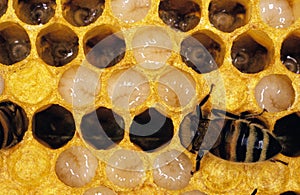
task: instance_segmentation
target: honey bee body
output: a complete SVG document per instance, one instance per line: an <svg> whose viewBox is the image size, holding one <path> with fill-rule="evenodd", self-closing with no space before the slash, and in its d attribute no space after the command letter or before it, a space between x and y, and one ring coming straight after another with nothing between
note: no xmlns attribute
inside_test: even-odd
<svg viewBox="0 0 300 195"><path fill-rule="evenodd" d="M238 115L221 110L216 109L212 109L209 114L210 117L204 117L203 110L200 108L206 103L210 96L211 91L200 103L197 107L195 111L187 115L183 120L180 126L179 133L181 144L188 150L193 153L197 153L196 166L196 171L198 171L200 167L200 162L203 156L207 151L216 156L222 159L234 162L250 163L263 161L271 159L282 151L282 145L278 140L268 129L265 123L259 117L260 114L255 115L245 112Z"/></svg>

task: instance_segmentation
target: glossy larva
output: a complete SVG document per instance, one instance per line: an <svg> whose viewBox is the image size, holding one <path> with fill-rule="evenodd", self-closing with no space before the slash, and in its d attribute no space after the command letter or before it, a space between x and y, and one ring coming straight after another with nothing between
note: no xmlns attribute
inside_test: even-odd
<svg viewBox="0 0 300 195"><path fill-rule="evenodd" d="M266 0L260 0L260 11L262 19L269 25L276 28L285 28L289 26L294 22L294 18L293 11L291 6L287 0L272 0L274 1Z"/></svg>
<svg viewBox="0 0 300 195"><path fill-rule="evenodd" d="M147 14L149 10L151 5L151 1L149 0L112 0L111 3L111 8L114 15L118 18L127 23L133 23L142 20Z"/></svg>
<svg viewBox="0 0 300 195"><path fill-rule="evenodd" d="M129 69L118 72L111 77L108 82L108 93L114 105L122 108L129 109L137 106L141 104L146 100L150 93L150 88L148 79L142 74L132 69Z"/></svg>
<svg viewBox="0 0 300 195"><path fill-rule="evenodd" d="M206 194L198 190L191 190L193 191L189 191L182 193L180 194L182 195L206 195Z"/></svg>
<svg viewBox="0 0 300 195"><path fill-rule="evenodd" d="M176 105L171 105L177 107L183 106L181 107L183 107L190 103L190 102L195 95L196 91L195 86L195 82L191 76L186 73L185 73L174 68L172 68L167 72L159 78L158 85L158 86L162 87L165 86L172 90L176 95L179 101ZM170 94L172 95L172 93L169 93L167 89L165 90L161 90L159 94L159 95L167 104L172 103L173 100L170 98L165 98Z"/></svg>
<svg viewBox="0 0 300 195"><path fill-rule="evenodd" d="M188 185L192 175L191 176L192 167L192 163L188 157L183 153L180 152L176 150L170 150L172 151L168 151L161 154L156 158L154 162L154 166L153 175L154 181L158 186L171 190L178 190L183 188L187 186Z"/></svg>
<svg viewBox="0 0 300 195"><path fill-rule="evenodd" d="M92 188L91 188L85 191L83 195L116 195L116 193L112 190L104 186L100 186Z"/></svg>
<svg viewBox="0 0 300 195"><path fill-rule="evenodd" d="M293 103L295 99L295 92L292 85L292 82L287 76L283 75L276 74L274 75L270 75L266 76L260 80L255 89L255 94L256 100L260 107L270 112L279 112L285 110L287 110Z"/></svg>
<svg viewBox="0 0 300 195"><path fill-rule="evenodd" d="M59 81L58 90L62 98L69 103L76 107L80 106L84 106L93 103L94 100L97 95L100 91L100 79L98 74L87 68L80 66L73 66L66 70Z"/></svg>
<svg viewBox="0 0 300 195"><path fill-rule="evenodd" d="M98 161L97 159L88 149L81 146L74 146L67 149L60 154L57 159L55 167L56 174L59 180L60 180L67 185L73 187L80 187L85 185L91 181L95 175L97 167L98 167Z"/></svg>
<svg viewBox="0 0 300 195"><path fill-rule="evenodd" d="M116 185L122 187L128 188L132 188L137 186L142 183L143 179L145 175L143 162L137 153L133 151L129 150L122 149L115 152L110 158L107 163L106 171L106 175L109 180Z"/></svg>
<svg viewBox="0 0 300 195"><path fill-rule="evenodd" d="M166 61L167 61L171 54L172 47L172 43L170 38L168 34L162 28L156 27L146 27L138 30L135 34L132 41L132 46L134 54L135 59L136 59L138 64L145 68L150 69L156 69L160 68L165 65Z"/></svg>

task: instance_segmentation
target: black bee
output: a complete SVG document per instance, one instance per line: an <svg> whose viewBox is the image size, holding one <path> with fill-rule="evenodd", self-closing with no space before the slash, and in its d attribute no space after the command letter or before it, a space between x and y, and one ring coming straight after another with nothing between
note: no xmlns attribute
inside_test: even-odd
<svg viewBox="0 0 300 195"><path fill-rule="evenodd" d="M187 115L183 120L180 126L179 133L181 144L191 152L194 153L198 153L196 161L196 171L198 171L200 167L200 161L204 155L204 151L208 151L218 157L229 161L250 163L253 162L263 161L271 159L282 151L282 145L278 139L268 130L264 122L259 117L260 113L255 115L248 112L241 113L239 116L222 110L212 109L209 115L214 117L205 117L202 109L201 108L209 99L213 86L212 86L209 94L200 102L195 111Z"/></svg>

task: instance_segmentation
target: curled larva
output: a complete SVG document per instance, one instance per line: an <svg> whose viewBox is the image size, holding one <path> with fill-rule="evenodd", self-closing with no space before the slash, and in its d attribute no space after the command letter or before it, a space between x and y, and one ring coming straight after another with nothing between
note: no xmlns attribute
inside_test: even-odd
<svg viewBox="0 0 300 195"><path fill-rule="evenodd" d="M161 76L158 82L159 92L159 96L168 104L175 107L184 107L191 102L192 99L195 95L196 91L195 86L195 82L192 77L188 74L179 70L174 68L173 70L173 68L171 69ZM174 97L172 98L173 94L168 91L173 91L175 94L175 98ZM179 102L173 101L178 98ZM168 94L172 95L169 99ZM169 88L169 90L166 89ZM164 89L166 90L161 90Z"/></svg>
<svg viewBox="0 0 300 195"><path fill-rule="evenodd" d="M111 3L111 8L114 15L118 18L127 23L133 23L142 20L147 14L150 8L151 2L150 0L112 0Z"/></svg>
<svg viewBox="0 0 300 195"><path fill-rule="evenodd" d="M63 99L69 103L76 107L80 106L84 106L93 103L100 90L100 82L99 75L96 73L87 68L80 66L73 66L66 70L59 81L58 90Z"/></svg>
<svg viewBox="0 0 300 195"><path fill-rule="evenodd" d="M59 179L60 180L67 185L73 187L79 187L83 186L91 181L95 175L97 167L98 167L98 162L97 158L93 156L91 152L86 148L79 146L74 146L70 148L69 148L61 153L57 159L55 167L56 174Z"/></svg>
<svg viewBox="0 0 300 195"><path fill-rule="evenodd" d="M162 28L156 27L146 27L138 30L135 34L132 41L132 45L135 58L140 65L145 68L150 69L156 69L160 68L165 65L166 61L170 57L172 48L172 44L171 40L169 36Z"/></svg>
<svg viewBox="0 0 300 195"><path fill-rule="evenodd" d="M191 178L192 164L190 160L185 154L180 152L176 150L170 150L172 151L165 152L161 154L155 159L154 164L154 168L153 173L154 181L158 186L171 190L178 190L183 188L187 186L188 185Z"/></svg>
<svg viewBox="0 0 300 195"><path fill-rule="evenodd" d="M189 191L182 193L180 194L182 195L206 195L206 194L198 190L191 190L193 191Z"/></svg>
<svg viewBox="0 0 300 195"><path fill-rule="evenodd" d="M91 188L85 191L83 195L116 195L116 193L112 190L104 186L100 186L92 188Z"/></svg>
<svg viewBox="0 0 300 195"><path fill-rule="evenodd" d="M136 152L130 150L126 150L122 149L115 152L110 158L107 163L106 171L106 175L109 180L116 185L127 188L132 188L142 183L143 179L145 175L143 162L142 161Z"/></svg>
<svg viewBox="0 0 300 195"><path fill-rule="evenodd" d="M128 70L123 70L113 75L108 81L108 93L114 105L125 109L129 109L137 106L143 103L147 98L150 94L150 88L148 79L142 74L132 69L126 69Z"/></svg>
<svg viewBox="0 0 300 195"><path fill-rule="evenodd" d="M276 74L274 75L270 75L266 76L260 80L255 89L255 94L256 100L260 107L270 112L279 112L285 110L287 110L293 103L295 99L295 92L291 81L287 76L283 75Z"/></svg>
<svg viewBox="0 0 300 195"><path fill-rule="evenodd" d="M266 0L260 0L260 10L261 16L264 22L265 22L269 25L276 28L285 28L291 25L294 21L294 17L292 8L287 0L272 0L274 1Z"/></svg>

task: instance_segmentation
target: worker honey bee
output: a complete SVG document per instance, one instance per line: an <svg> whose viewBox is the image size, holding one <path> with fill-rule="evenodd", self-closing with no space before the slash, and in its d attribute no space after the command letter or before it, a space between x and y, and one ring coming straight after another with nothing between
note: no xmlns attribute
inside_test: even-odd
<svg viewBox="0 0 300 195"><path fill-rule="evenodd" d="M252 114L248 112L244 112L239 115L227 112L223 110L213 109L209 112L210 117L204 117L202 107L209 99L213 86L212 87L208 95L200 102L195 111L187 115L180 124L179 135L181 143L186 149L193 153L197 153L195 172L200 169L200 162L206 150L212 154L222 159L234 162L239 162L250 163L270 160L282 151L285 146L284 142L284 138L273 135L269 130L265 122L260 117L261 114ZM287 164L279 160L275 160L285 164Z"/></svg>

